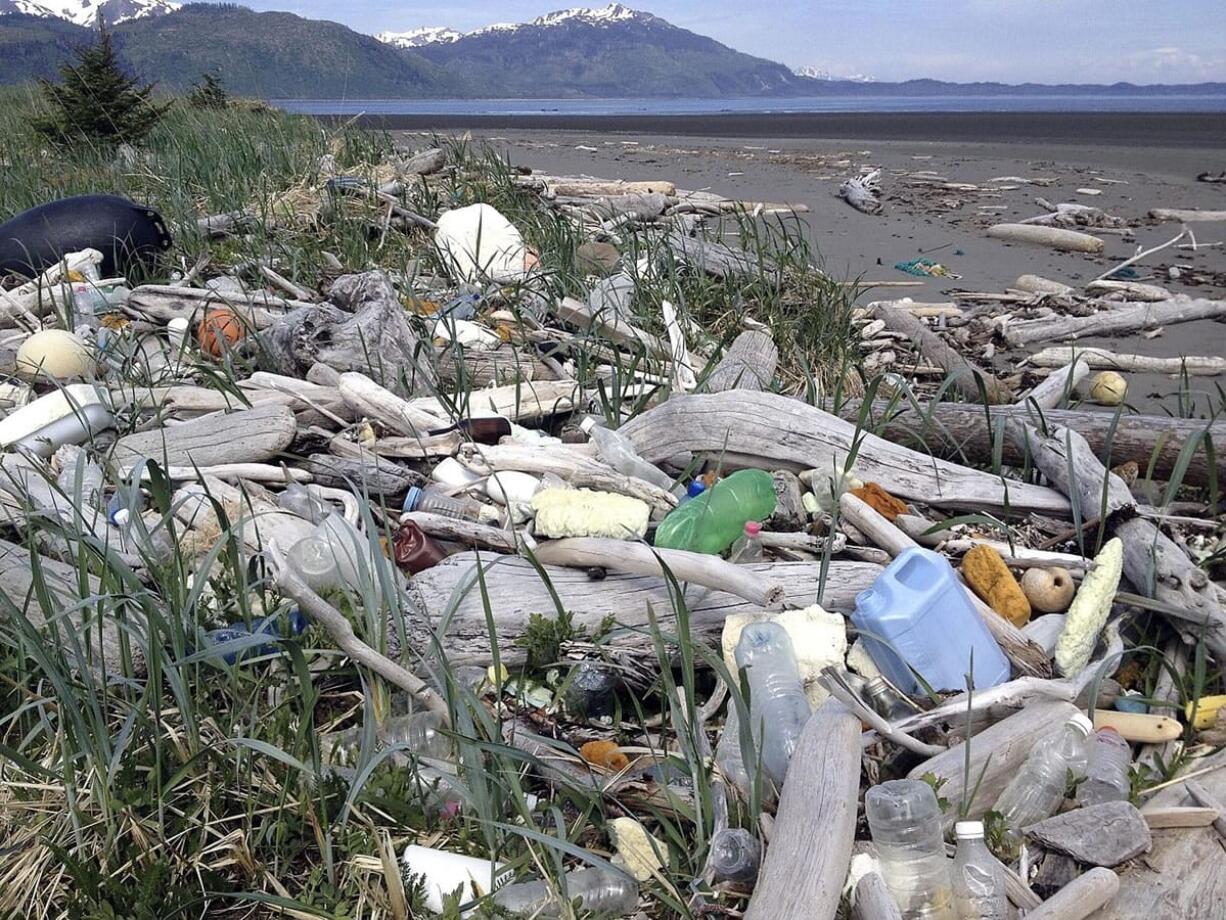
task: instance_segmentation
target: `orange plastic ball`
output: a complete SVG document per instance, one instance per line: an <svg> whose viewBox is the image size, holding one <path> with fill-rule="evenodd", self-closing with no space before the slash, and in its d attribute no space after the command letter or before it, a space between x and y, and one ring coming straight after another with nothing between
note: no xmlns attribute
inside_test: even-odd
<svg viewBox="0 0 1226 920"><path fill-rule="evenodd" d="M214 357L221 357L225 351L239 342L245 335L246 330L240 317L230 307L214 308L208 311L198 329L198 340L202 350Z"/></svg>

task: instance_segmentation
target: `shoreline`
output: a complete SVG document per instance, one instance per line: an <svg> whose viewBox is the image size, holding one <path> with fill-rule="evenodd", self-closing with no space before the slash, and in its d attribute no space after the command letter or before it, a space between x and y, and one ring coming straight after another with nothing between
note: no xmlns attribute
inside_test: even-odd
<svg viewBox="0 0 1226 920"><path fill-rule="evenodd" d="M614 116L413 114L409 115L314 116L328 122L355 121L362 126L390 130L488 131L493 130L532 131L546 130L618 135L803 139L893 140L966 143L1000 142L1032 144L1159 147L1216 150L1226 149L1226 113L1118 112L1061 112L915 112L803 113L688 115L618 115Z"/></svg>

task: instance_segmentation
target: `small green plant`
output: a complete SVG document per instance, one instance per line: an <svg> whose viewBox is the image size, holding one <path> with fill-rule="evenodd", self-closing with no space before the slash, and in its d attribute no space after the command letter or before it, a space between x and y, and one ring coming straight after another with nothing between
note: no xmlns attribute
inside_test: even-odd
<svg viewBox="0 0 1226 920"><path fill-rule="evenodd" d="M951 803L948 799L941 795L941 790L948 781L947 777L938 776L934 773L930 771L920 776L920 780L931 786L936 797L938 805L943 813L947 811Z"/></svg>
<svg viewBox="0 0 1226 920"><path fill-rule="evenodd" d="M566 642L587 637L584 629L574 627L573 614L569 611L561 610L556 618L549 618L539 614L531 614L523 635L516 640L516 644L526 650L529 669L542 668L559 660L563 646Z"/></svg>
<svg viewBox="0 0 1226 920"><path fill-rule="evenodd" d="M203 73L200 82L193 84L192 89L187 97L189 105L201 109L224 109L230 107L233 103L233 99L225 86L220 73L213 71Z"/></svg>
<svg viewBox="0 0 1226 920"><path fill-rule="evenodd" d="M98 42L78 47L75 52L76 61L60 67L61 80L58 84L44 80L40 83L47 111L35 119L32 126L42 138L59 146L83 142L109 146L142 141L158 123L169 108L169 104L153 101L154 83L142 85L122 69L108 29L100 23Z"/></svg>

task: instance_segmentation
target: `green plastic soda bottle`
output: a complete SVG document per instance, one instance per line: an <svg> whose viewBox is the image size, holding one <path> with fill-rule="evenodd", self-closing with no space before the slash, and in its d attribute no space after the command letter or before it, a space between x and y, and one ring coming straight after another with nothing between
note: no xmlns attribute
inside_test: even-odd
<svg viewBox="0 0 1226 920"><path fill-rule="evenodd" d="M772 476L763 470L749 469L736 472L717 482L713 487L670 512L656 529L655 547L686 550L708 554L718 554L730 547L743 532L746 522L764 520L774 512L777 500Z"/></svg>

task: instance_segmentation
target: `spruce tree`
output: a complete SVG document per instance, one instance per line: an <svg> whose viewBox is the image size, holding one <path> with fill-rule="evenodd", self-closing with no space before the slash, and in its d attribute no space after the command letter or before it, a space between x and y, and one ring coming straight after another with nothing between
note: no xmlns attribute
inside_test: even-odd
<svg viewBox="0 0 1226 920"><path fill-rule="evenodd" d="M209 109L223 109L229 107L232 103L232 98L225 86L219 72L210 71L202 74L202 79L200 83L193 84L193 88L188 97L188 101L193 107Z"/></svg>
<svg viewBox="0 0 1226 920"><path fill-rule="evenodd" d="M48 112L34 120L33 128L45 139L58 144L90 142L108 146L139 142L155 126L170 105L155 102L152 97L154 83L141 84L122 69L111 36L100 17L98 41L92 45L78 47L75 51L76 61L60 67L60 83L40 81Z"/></svg>

